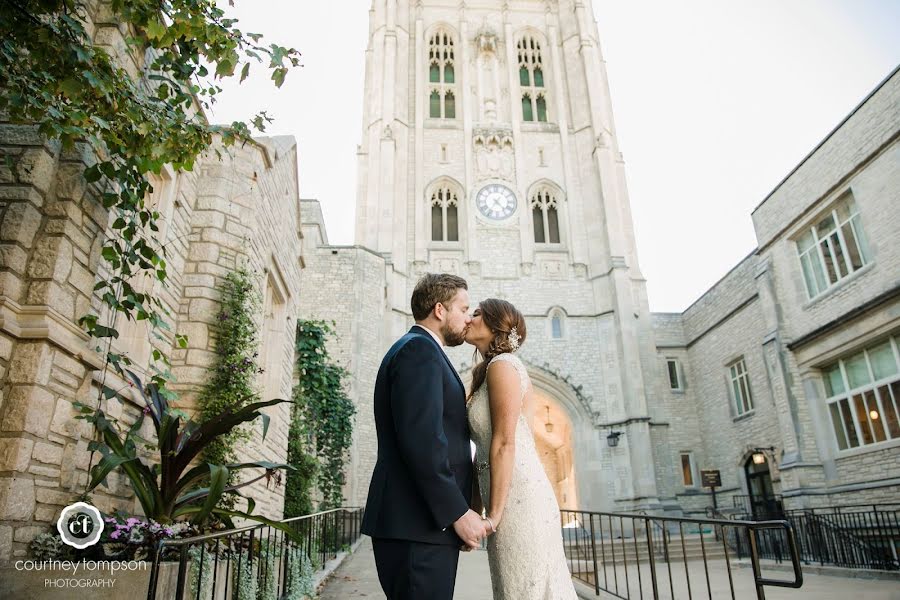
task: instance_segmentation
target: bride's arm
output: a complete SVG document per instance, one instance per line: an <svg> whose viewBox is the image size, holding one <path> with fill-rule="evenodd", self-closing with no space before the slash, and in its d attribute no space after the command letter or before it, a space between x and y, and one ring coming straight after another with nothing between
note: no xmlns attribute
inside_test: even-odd
<svg viewBox="0 0 900 600"><path fill-rule="evenodd" d="M473 477L472 496L471 509L480 516L483 510L483 499L481 495L478 477L476 472Z"/></svg>
<svg viewBox="0 0 900 600"><path fill-rule="evenodd" d="M512 365L504 361L496 361L488 370L487 381L492 427L492 438L490 450L490 503L486 514L491 520L496 529L502 520L511 481L514 462L516 425L521 411L521 392L519 375Z"/></svg>

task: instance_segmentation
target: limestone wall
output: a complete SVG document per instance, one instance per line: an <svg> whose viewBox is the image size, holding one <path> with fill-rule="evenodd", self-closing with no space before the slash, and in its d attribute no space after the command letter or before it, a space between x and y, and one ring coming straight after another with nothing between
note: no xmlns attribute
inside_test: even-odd
<svg viewBox="0 0 900 600"><path fill-rule="evenodd" d="M101 385L118 393L100 406L128 427L142 406L131 389L110 370L102 371L102 358L76 321L91 310L109 318L92 286L108 269L99 254L111 220L98 200L99 187L85 183L81 173L93 159L81 144L67 152L41 138L32 127L0 123L0 150L12 158L12 168L0 167L0 486L0 558L22 555L30 538L47 529L63 507L85 490L88 467L99 459L86 450L92 427L74 417L73 401L97 406ZM280 353L274 389L284 398L289 394L293 371L293 326L299 294L300 232L294 140L276 137L225 152L221 163L212 152L198 161L193 172L165 171L152 179L155 203L166 196L160 245L165 251L169 275L167 285L146 283L171 315L172 332L158 331L160 337L120 321L116 327L133 335L115 340L113 347L136 358L135 370L143 374L151 345L171 357L177 378L178 406L190 410L213 358L214 343L209 328L215 318L223 276L243 259L257 275L261 291L269 275L277 271L284 295L282 335L270 339ZM88 30L133 74L139 70L134 57L125 53L121 29L100 3L89 10ZM246 449L246 456L283 461L286 449L287 407L271 408L273 419L265 445L255 438ZM140 511L127 482L115 473L90 498L102 510ZM281 515L282 490L257 486L258 511L275 518ZM172 350L174 332L188 334L190 343L186 350ZM142 436L152 438L150 423L145 423Z"/></svg>

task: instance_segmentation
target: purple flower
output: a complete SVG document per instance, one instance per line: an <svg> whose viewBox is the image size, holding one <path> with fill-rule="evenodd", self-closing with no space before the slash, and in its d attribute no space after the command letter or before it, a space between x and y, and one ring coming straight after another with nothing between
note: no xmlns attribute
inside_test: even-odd
<svg viewBox="0 0 900 600"><path fill-rule="evenodd" d="M121 530L117 529L109 535L110 539L112 539L117 540L121 534Z"/></svg>

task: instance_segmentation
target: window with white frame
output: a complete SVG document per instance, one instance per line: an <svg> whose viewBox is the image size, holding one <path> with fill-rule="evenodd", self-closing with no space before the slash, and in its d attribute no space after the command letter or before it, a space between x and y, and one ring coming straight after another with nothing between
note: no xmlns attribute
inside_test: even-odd
<svg viewBox="0 0 900 600"><path fill-rule="evenodd" d="M429 42L429 61L428 65L429 97L429 117L434 118L455 119L456 115L455 90L455 61L453 37L446 31L440 28L431 38Z"/></svg>
<svg viewBox="0 0 900 600"><path fill-rule="evenodd" d="M448 185L441 185L434 189L430 198L431 214L432 241L441 241L454 242L459 241L459 223L458 210L459 204L457 191Z"/></svg>
<svg viewBox="0 0 900 600"><path fill-rule="evenodd" d="M814 298L869 262L867 244L860 220L859 212L851 192L847 192L834 207L796 240L798 254L809 298Z"/></svg>
<svg viewBox="0 0 900 600"><path fill-rule="evenodd" d="M741 415L753 410L753 401L751 391L749 378L745 362L743 357L728 366L730 381L730 386L735 409L735 415Z"/></svg>
<svg viewBox="0 0 900 600"><path fill-rule="evenodd" d="M555 192L547 186L541 186L533 195L530 202L532 210L534 237L536 243L549 243L556 244L560 243L558 202Z"/></svg>
<svg viewBox="0 0 900 600"><path fill-rule="evenodd" d="M892 337L823 369L828 408L838 448L844 450L900 438L900 356L897 337Z"/></svg>
<svg viewBox="0 0 900 600"><path fill-rule="evenodd" d="M682 384L678 358L666 358L667 372L670 390L679 390L683 389Z"/></svg>
<svg viewBox="0 0 900 600"><path fill-rule="evenodd" d="M531 122L535 121L542 122L547 122L547 104L540 44L532 36L526 36L519 40L517 45L519 65L519 72L523 117L523 121Z"/></svg>
<svg viewBox="0 0 900 600"><path fill-rule="evenodd" d="M696 487L695 467L694 463L693 454L690 452L681 452L680 456L682 479L684 487Z"/></svg>

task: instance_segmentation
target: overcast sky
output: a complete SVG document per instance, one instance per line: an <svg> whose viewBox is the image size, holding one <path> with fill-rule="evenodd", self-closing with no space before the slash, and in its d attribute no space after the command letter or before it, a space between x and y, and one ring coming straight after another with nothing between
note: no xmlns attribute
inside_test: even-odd
<svg viewBox="0 0 900 600"><path fill-rule="evenodd" d="M650 307L653 312L681 312L756 247L750 212L900 61L900 0L592 0L608 70L615 121L624 157L637 239L640 266L648 284ZM303 52L303 67L290 72L281 90L273 87L260 69L239 87L229 82L212 117L219 122L245 118L262 108L276 118L268 133L294 135L298 140L301 197L321 200L331 243L352 244L356 193L356 146L360 142L362 99L369 0L337 2L236 0L230 14L240 19L239 27Z"/></svg>

